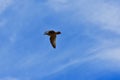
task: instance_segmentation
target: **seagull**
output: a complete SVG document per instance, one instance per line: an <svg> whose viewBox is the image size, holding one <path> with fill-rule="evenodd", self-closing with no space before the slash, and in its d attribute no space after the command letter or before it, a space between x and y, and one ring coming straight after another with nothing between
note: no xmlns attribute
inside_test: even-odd
<svg viewBox="0 0 120 80"><path fill-rule="evenodd" d="M62 33L59 31L55 32L54 30L51 30L47 31L43 34L46 35L50 36L50 42L53 48L56 48L56 37L59 33L60 34Z"/></svg>

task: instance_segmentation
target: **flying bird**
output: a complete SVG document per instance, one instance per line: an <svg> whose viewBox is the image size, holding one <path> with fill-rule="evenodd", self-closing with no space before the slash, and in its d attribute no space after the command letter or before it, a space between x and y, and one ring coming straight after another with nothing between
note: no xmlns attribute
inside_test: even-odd
<svg viewBox="0 0 120 80"><path fill-rule="evenodd" d="M43 34L50 36L50 42L53 48L56 48L56 37L59 33L60 34L62 33L59 31L55 32L54 30L51 30L47 31Z"/></svg>

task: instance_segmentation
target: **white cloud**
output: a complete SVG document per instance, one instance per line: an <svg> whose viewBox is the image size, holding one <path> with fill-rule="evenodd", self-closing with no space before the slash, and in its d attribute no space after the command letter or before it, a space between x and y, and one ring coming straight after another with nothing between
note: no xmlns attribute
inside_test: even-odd
<svg viewBox="0 0 120 80"><path fill-rule="evenodd" d="M120 56L119 58L120 54L120 46L119 48L111 49L109 48L107 51L106 49L102 51L100 51L100 52L88 57L86 57L79 59L74 60L67 64L62 65L55 69L50 73L49 74L49 75L58 73L65 70L70 69L68 68L73 67L79 65L80 66L81 65L82 67L83 63L95 63L93 67L93 65L89 65L89 68L93 69L97 69L94 71L97 73L101 70L117 71L120 71L120 66L119 61L120 63ZM98 66L97 67L97 68L94 67ZM83 72L82 74L84 74Z"/></svg>
<svg viewBox="0 0 120 80"><path fill-rule="evenodd" d="M120 47L116 47L118 48L109 48L100 52L101 53L98 53L99 58L97 58L105 61L110 65L115 67L117 67L113 69L119 68L120 71L120 63L119 65L120 59ZM114 64L114 65L113 66L113 64Z"/></svg>
<svg viewBox="0 0 120 80"><path fill-rule="evenodd" d="M118 5L112 4L108 2L104 2L100 1L102 2L98 2L94 1L96 2L85 3L87 4L85 6L81 6L79 7L83 7L79 9L80 13L80 15L78 14L77 16L84 16L85 22L88 22L96 25L96 26L101 28L104 29L112 31L116 33L119 33L120 35L120 13L119 9L120 11L120 6ZM86 7L87 6L89 7ZM82 15L81 14L82 12Z"/></svg>
<svg viewBox="0 0 120 80"><path fill-rule="evenodd" d="M12 2L12 0L0 0L0 15Z"/></svg>
<svg viewBox="0 0 120 80"><path fill-rule="evenodd" d="M65 1L61 0L63 1L57 0L49 0L49 2L48 2L50 7L57 12L61 12L62 11L66 12L66 11L70 11L74 14L71 14L70 18L72 18L71 21L73 18L73 21L77 21L75 22L80 23L81 21L86 23L95 24L96 26L101 28L104 29L112 31L116 33L119 33L120 35L120 5L116 4L119 2L115 1L117 2L113 1L108 1L102 0L98 1L94 0L77 0L71 1L63 0ZM68 12L69 14L70 12Z"/></svg>
<svg viewBox="0 0 120 80"><path fill-rule="evenodd" d="M119 9L120 6L112 5L108 3L101 3L94 5L94 8L91 8L94 10L90 12L92 13L90 14L88 14L84 17L88 17L85 19L88 19L88 21L94 24L96 24L100 27L104 29L107 29L115 32L120 33L120 10L119 12L120 7Z"/></svg>

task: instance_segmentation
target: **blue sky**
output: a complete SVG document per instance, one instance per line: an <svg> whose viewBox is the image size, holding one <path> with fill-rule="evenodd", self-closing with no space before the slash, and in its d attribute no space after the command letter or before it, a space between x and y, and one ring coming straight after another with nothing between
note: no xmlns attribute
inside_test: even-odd
<svg viewBox="0 0 120 80"><path fill-rule="evenodd" d="M0 80L120 80L120 23L120 0L0 0ZM63 33L57 37L57 48L53 49L49 41L49 37L43 35L45 31L49 30L61 31Z"/></svg>

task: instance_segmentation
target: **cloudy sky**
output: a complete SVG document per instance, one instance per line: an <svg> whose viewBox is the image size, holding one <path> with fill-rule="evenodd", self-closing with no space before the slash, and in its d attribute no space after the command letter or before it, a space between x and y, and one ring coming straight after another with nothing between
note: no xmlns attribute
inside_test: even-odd
<svg viewBox="0 0 120 80"><path fill-rule="evenodd" d="M120 0L0 0L0 80L120 80L120 4ZM60 31L63 33L57 37L57 45L56 49L53 49L49 41L49 37L44 35L43 36L44 32L50 30Z"/></svg>

